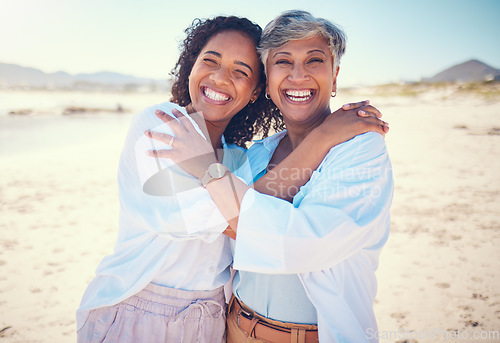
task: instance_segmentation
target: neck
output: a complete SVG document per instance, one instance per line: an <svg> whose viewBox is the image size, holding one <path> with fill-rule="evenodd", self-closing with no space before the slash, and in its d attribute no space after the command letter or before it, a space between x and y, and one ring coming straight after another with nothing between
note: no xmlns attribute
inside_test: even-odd
<svg viewBox="0 0 500 343"><path fill-rule="evenodd" d="M289 138L291 145L293 151L305 138L311 131L320 125L331 112L329 106L323 114L319 116L315 121L309 123L301 124L287 122L285 118L284 120L287 130L287 134Z"/></svg>
<svg viewBox="0 0 500 343"><path fill-rule="evenodd" d="M198 125L204 133L209 138L213 148L215 152L219 149L222 149L222 136L226 128L226 126L223 127L214 125L212 122L205 120L200 116L190 116ZM190 103L186 108L187 113L191 115L196 112Z"/></svg>
<svg viewBox="0 0 500 343"><path fill-rule="evenodd" d="M224 132L225 128L224 126L223 128L214 126L211 122L205 121L205 123L212 146L216 152L218 148L219 149L222 149L222 136Z"/></svg>

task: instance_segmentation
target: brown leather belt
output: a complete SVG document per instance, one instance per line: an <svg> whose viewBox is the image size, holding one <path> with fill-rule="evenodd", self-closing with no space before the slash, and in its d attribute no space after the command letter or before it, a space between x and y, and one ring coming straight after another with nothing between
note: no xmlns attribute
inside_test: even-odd
<svg viewBox="0 0 500 343"><path fill-rule="evenodd" d="M276 343L302 343L315 343L319 342L318 333L317 329L313 330L300 328L299 324L296 328L289 328L276 325L267 321L262 317L256 314L252 311L248 309L244 309L237 299L233 296L230 306L229 312L235 314L237 322L239 328L247 333L251 337Z"/></svg>

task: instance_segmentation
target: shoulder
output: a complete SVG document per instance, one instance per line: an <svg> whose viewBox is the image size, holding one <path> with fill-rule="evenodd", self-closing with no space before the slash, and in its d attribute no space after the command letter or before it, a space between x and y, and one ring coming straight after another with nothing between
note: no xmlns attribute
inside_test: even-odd
<svg viewBox="0 0 500 343"><path fill-rule="evenodd" d="M169 102L165 102L157 104L147 107L133 117L132 125L146 126L147 128L151 128L151 125L155 125L161 124L162 121L155 115L155 111L159 109L168 114L171 114L173 109L176 109L186 114L185 109L177 104Z"/></svg>
<svg viewBox="0 0 500 343"><path fill-rule="evenodd" d="M128 131L127 137L124 144L134 146L140 141L144 141L146 136L143 134L147 130L153 130L166 133L171 133L170 127L155 115L155 110L160 109L167 113L171 113L174 108L184 111L184 109L176 104L168 102L165 102L147 107L132 117ZM149 149L150 145L148 145Z"/></svg>
<svg viewBox="0 0 500 343"><path fill-rule="evenodd" d="M369 132L362 134L355 137L330 149L323 162L321 167L334 165L337 169L342 162L352 165L363 163L369 161L380 160L381 163L386 159L388 163L388 155L384 137L378 133L374 132Z"/></svg>
<svg viewBox="0 0 500 343"><path fill-rule="evenodd" d="M334 153L348 153L365 154L363 153L372 154L378 154L386 152L386 146L384 137L380 134L375 132L368 132L357 136L346 142L340 144L334 147L330 150L329 154Z"/></svg>
<svg viewBox="0 0 500 343"><path fill-rule="evenodd" d="M332 150L338 147L338 150L350 150L354 149L359 150L359 149L376 150L386 149L385 141L384 137L380 134L375 132L368 132L357 136L346 142L340 144L336 147L332 148Z"/></svg>
<svg viewBox="0 0 500 343"><path fill-rule="evenodd" d="M136 139L142 135L143 135L145 130L152 130L165 133L172 134L170 127L164 122L156 116L155 111L159 109L169 115L173 116L172 112L174 108L180 111L190 119L191 119L184 108L174 103L168 102L164 102L147 107L133 116L129 129L129 135L132 139ZM195 127L199 130L199 129L195 123Z"/></svg>

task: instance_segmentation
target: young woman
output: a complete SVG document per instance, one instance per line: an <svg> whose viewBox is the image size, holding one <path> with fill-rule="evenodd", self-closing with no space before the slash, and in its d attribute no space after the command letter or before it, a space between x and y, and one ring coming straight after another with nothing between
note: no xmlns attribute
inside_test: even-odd
<svg viewBox="0 0 500 343"><path fill-rule="evenodd" d="M375 272L380 251L387 239L389 231L389 211L393 190L391 167L384 141L381 135L369 132L333 147L313 173L309 181L294 194L292 203L256 192L232 174L224 173L205 186L236 236L234 268L239 269L234 282L235 299L231 303L228 320L228 342L292 341L311 342L319 340L323 342L366 342L368 329L377 331L373 308L376 286ZM272 173L280 177L273 165L280 165L318 134L330 119L330 95L337 90L338 65L346 47L344 33L331 23L302 11L290 11L274 19L264 31L260 46L261 56L267 71L266 92L281 111L287 129L253 145L247 153L251 170L249 183ZM210 148L180 113L176 113L180 121L174 121L159 113L169 124L176 137L171 150L161 150L149 154L181 160L186 156L193 156L192 148L183 142L189 141L209 153ZM205 154L182 167L201 180L216 160L213 154ZM159 140L169 140L170 134L153 134Z"/></svg>
<svg viewBox="0 0 500 343"><path fill-rule="evenodd" d="M219 149L221 159L234 171L242 154L239 147L260 130L266 135L276 111L259 93L264 81L263 71L256 49L262 29L245 18L219 17L210 20L197 21L188 29L182 52L175 70L177 79L172 90L172 101L149 108L134 117L121 155L118 176L120 199L119 233L114 253L103 259L85 293L77 312L78 342L221 342L225 340L225 301L223 286L230 278L229 267L232 257L227 238L222 233L228 225L211 201L208 193L163 161L152 161L144 152L152 147L151 141L142 134L147 129L168 130L154 114L155 108L170 112L175 108L187 114L202 110L204 117L203 123L214 149Z"/></svg>

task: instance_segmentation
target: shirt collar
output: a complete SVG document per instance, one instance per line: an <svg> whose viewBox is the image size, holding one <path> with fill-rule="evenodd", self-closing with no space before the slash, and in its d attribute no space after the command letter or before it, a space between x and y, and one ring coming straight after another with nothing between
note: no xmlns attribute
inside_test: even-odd
<svg viewBox="0 0 500 343"><path fill-rule="evenodd" d="M265 148L271 152L274 152L278 145L281 140L282 139L283 139L287 132L286 128L285 130L279 132L263 139L258 140L254 140L254 144L262 144Z"/></svg>
<svg viewBox="0 0 500 343"><path fill-rule="evenodd" d="M252 146L249 151L251 164L252 176L252 182L256 181L262 176L270 161L281 139L285 137L287 132L284 130L273 135L259 140L255 140ZM265 149L266 153L262 150Z"/></svg>

